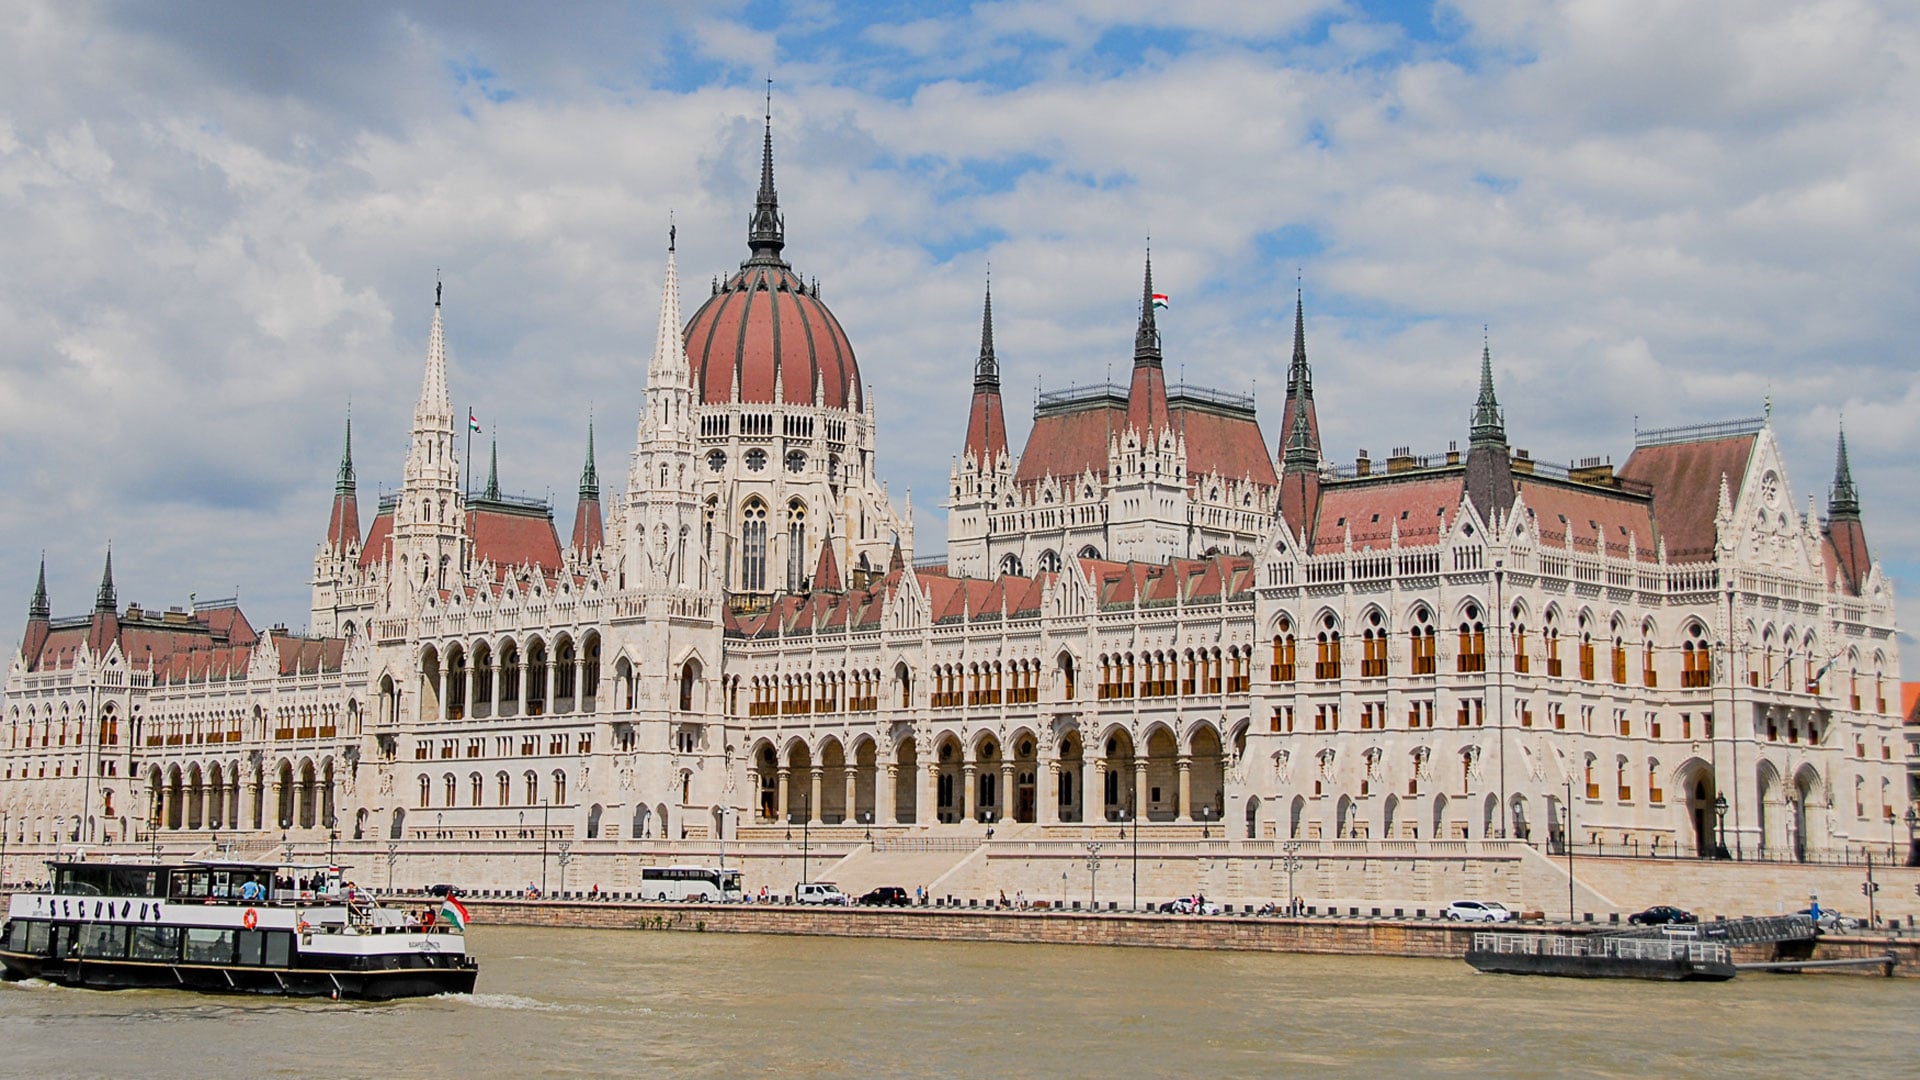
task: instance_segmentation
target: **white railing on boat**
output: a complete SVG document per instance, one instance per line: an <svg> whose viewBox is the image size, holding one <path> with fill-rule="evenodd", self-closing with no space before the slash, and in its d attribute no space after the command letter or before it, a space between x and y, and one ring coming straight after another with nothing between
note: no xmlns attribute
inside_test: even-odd
<svg viewBox="0 0 1920 1080"><path fill-rule="evenodd" d="M1486 932L1476 932L1473 937L1472 950L1483 953L1572 957L1611 958L1668 962L1682 959L1695 963L1731 963L1731 956L1727 945L1681 939L1659 939Z"/></svg>

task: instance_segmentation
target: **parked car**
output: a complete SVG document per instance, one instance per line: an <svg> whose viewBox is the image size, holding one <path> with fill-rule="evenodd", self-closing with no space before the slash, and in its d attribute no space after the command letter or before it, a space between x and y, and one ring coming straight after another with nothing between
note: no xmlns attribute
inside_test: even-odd
<svg viewBox="0 0 1920 1080"><path fill-rule="evenodd" d="M1162 911L1170 909L1172 913L1186 915L1219 915L1222 910L1218 904L1197 896L1189 896L1172 901L1162 907Z"/></svg>
<svg viewBox="0 0 1920 1080"><path fill-rule="evenodd" d="M797 883L794 894L796 903L822 905L846 905L850 899L832 882Z"/></svg>
<svg viewBox="0 0 1920 1080"><path fill-rule="evenodd" d="M1683 909L1668 905L1656 905L1631 915L1628 920L1631 925L1662 926L1673 924L1695 924L1699 921L1696 915Z"/></svg>
<svg viewBox="0 0 1920 1080"><path fill-rule="evenodd" d="M1514 920L1514 913L1498 902L1486 902L1466 900L1452 902L1443 913L1443 917L1449 920L1462 921L1503 922Z"/></svg>
<svg viewBox="0 0 1920 1080"><path fill-rule="evenodd" d="M456 897L464 894L464 890L452 884L444 883L429 884L424 891L428 895L438 897Z"/></svg>
<svg viewBox="0 0 1920 1080"><path fill-rule="evenodd" d="M872 889L860 897L858 903L863 906L909 906L912 901L904 888L895 886L885 886Z"/></svg>

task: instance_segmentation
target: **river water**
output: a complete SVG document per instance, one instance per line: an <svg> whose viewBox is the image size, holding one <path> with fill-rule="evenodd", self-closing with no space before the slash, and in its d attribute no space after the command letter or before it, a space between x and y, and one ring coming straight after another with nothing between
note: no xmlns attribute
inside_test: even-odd
<svg viewBox="0 0 1920 1080"><path fill-rule="evenodd" d="M1920 1017L1920 980L1824 975L1745 975L1727 984L1655 984L1476 975L1463 962L1135 949L479 927L469 937L484 966L476 995L374 1005L141 991L85 992L36 983L0 984L0 1075L31 1077L459 1077L902 1077L1649 1076L1860 1077L1916 1075L1913 1037Z"/></svg>

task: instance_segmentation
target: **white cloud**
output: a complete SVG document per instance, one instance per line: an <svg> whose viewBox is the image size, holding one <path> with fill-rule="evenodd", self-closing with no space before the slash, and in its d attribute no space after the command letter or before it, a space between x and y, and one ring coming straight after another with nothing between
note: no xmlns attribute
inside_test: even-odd
<svg viewBox="0 0 1920 1080"><path fill-rule="evenodd" d="M456 401L473 403L499 438L506 486L556 496L564 532L589 408L598 416L603 472L619 476L653 333L665 221L675 213L688 290L738 262L758 166L761 72L775 75L778 174L795 268L819 277L881 402L881 470L897 496L913 487L925 551L944 541L937 505L977 342L981 278L993 261L999 344L1016 438L1033 388L1125 376L1147 232L1160 284L1177 298L1165 324L1169 363L1195 382L1258 388L1271 426L1287 359L1294 266L1303 265L1328 456L1462 439L1486 322L1514 438L1546 460L1628 452L1633 428L1754 414L1770 391L1799 491L1824 492L1838 412L1844 409L1875 548L1897 573L1920 574L1920 509L1904 498L1904 464L1920 452L1912 283L1920 274L1917 17L1889 4L1536 4L1450 4L1433 19L1450 41L1334 5L988 4L950 18L884 23L817 6L772 29L709 6L636 15L615 4L556 13L239 10L216 41L193 10L22 5L0 21L0 446L7 456L0 544L23 604L37 550L48 545L57 609L85 602L106 537L117 537L123 595L159 604L240 585L261 617L299 623L349 397L365 502L398 476L437 267L445 275Z"/></svg>

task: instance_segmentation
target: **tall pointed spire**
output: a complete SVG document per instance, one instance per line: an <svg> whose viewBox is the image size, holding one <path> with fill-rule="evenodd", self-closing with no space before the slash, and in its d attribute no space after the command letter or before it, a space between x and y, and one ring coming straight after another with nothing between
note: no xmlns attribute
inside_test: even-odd
<svg viewBox="0 0 1920 1080"><path fill-rule="evenodd" d="M593 424L590 418L585 462L582 470L579 489L579 498L583 500L599 500L599 484L595 462Z"/></svg>
<svg viewBox="0 0 1920 1080"><path fill-rule="evenodd" d="M419 404L416 409L417 415L430 410L432 415L450 414L452 410L447 386L444 326L442 312L442 299L443 283L436 281L435 298L426 365Z"/></svg>
<svg viewBox="0 0 1920 1080"><path fill-rule="evenodd" d="M996 393L1000 390L997 361L994 350L991 283L989 274L984 300L980 350L976 365L975 380L976 393L987 389Z"/></svg>
<svg viewBox="0 0 1920 1080"><path fill-rule="evenodd" d="M50 618L50 604L47 591L45 573L45 558L42 552L37 582L29 608L29 620L46 620Z"/></svg>
<svg viewBox="0 0 1920 1080"><path fill-rule="evenodd" d="M1296 316L1293 339L1293 352L1289 372L1282 421L1282 447L1280 455L1284 467L1317 470L1320 464L1321 446L1312 386L1312 375L1306 354L1303 289L1296 288Z"/></svg>
<svg viewBox="0 0 1920 1080"><path fill-rule="evenodd" d="M1483 342L1479 392L1473 415L1465 473L1466 494L1483 522L1490 525L1510 510L1517 495L1503 415L1494 392L1490 344Z"/></svg>
<svg viewBox="0 0 1920 1080"><path fill-rule="evenodd" d="M666 264L663 275L660 312L655 349L649 367L649 390L671 387L676 389L690 385L689 365L686 356L677 269L677 227L670 225Z"/></svg>
<svg viewBox="0 0 1920 1080"><path fill-rule="evenodd" d="M356 479L351 450L351 416L349 411L346 421L343 454L337 473L336 486L336 495L353 494L356 489Z"/></svg>
<svg viewBox="0 0 1920 1080"><path fill-rule="evenodd" d="M773 147L771 135L771 78L768 83L761 178L753 215L750 221L749 246L755 260L779 262L784 243L784 219L780 216L773 174Z"/></svg>
<svg viewBox="0 0 1920 1080"><path fill-rule="evenodd" d="M993 336L990 279L984 300L981 344L976 366L974 386L963 456L975 462L979 470L986 471L1008 456L1008 445Z"/></svg>
<svg viewBox="0 0 1920 1080"><path fill-rule="evenodd" d="M1471 445L1505 446L1507 439L1504 427L1504 419L1495 394L1490 353L1490 343L1483 343L1483 354L1481 367L1479 393L1476 401L1470 433Z"/></svg>
<svg viewBox="0 0 1920 1080"><path fill-rule="evenodd" d="M1150 364L1158 366L1162 359L1160 336L1157 330L1154 309L1154 294L1150 247L1146 255L1140 316L1136 336L1135 366Z"/></svg>
<svg viewBox="0 0 1920 1080"><path fill-rule="evenodd" d="M1851 473L1843 425L1838 436L1835 471L1830 497L1828 515L1831 520L1858 520L1860 513L1858 494Z"/></svg>
<svg viewBox="0 0 1920 1080"><path fill-rule="evenodd" d="M590 418L585 462L582 471L574 522L572 549L581 556L591 556L603 546L604 532L600 505L599 484L595 462L593 425Z"/></svg>
<svg viewBox="0 0 1920 1080"><path fill-rule="evenodd" d="M96 596L96 612L113 613L117 608L117 595L113 579L111 556L111 548L109 544L106 554L102 580Z"/></svg>
<svg viewBox="0 0 1920 1080"><path fill-rule="evenodd" d="M357 508L356 476L351 453L351 414L347 416L342 458L337 473L335 496L331 512L326 540L326 550L338 555L357 548L361 540Z"/></svg>
<svg viewBox="0 0 1920 1080"><path fill-rule="evenodd" d="M486 484L483 494L484 498L497 501L501 496L498 477L497 438L490 441L490 461Z"/></svg>

